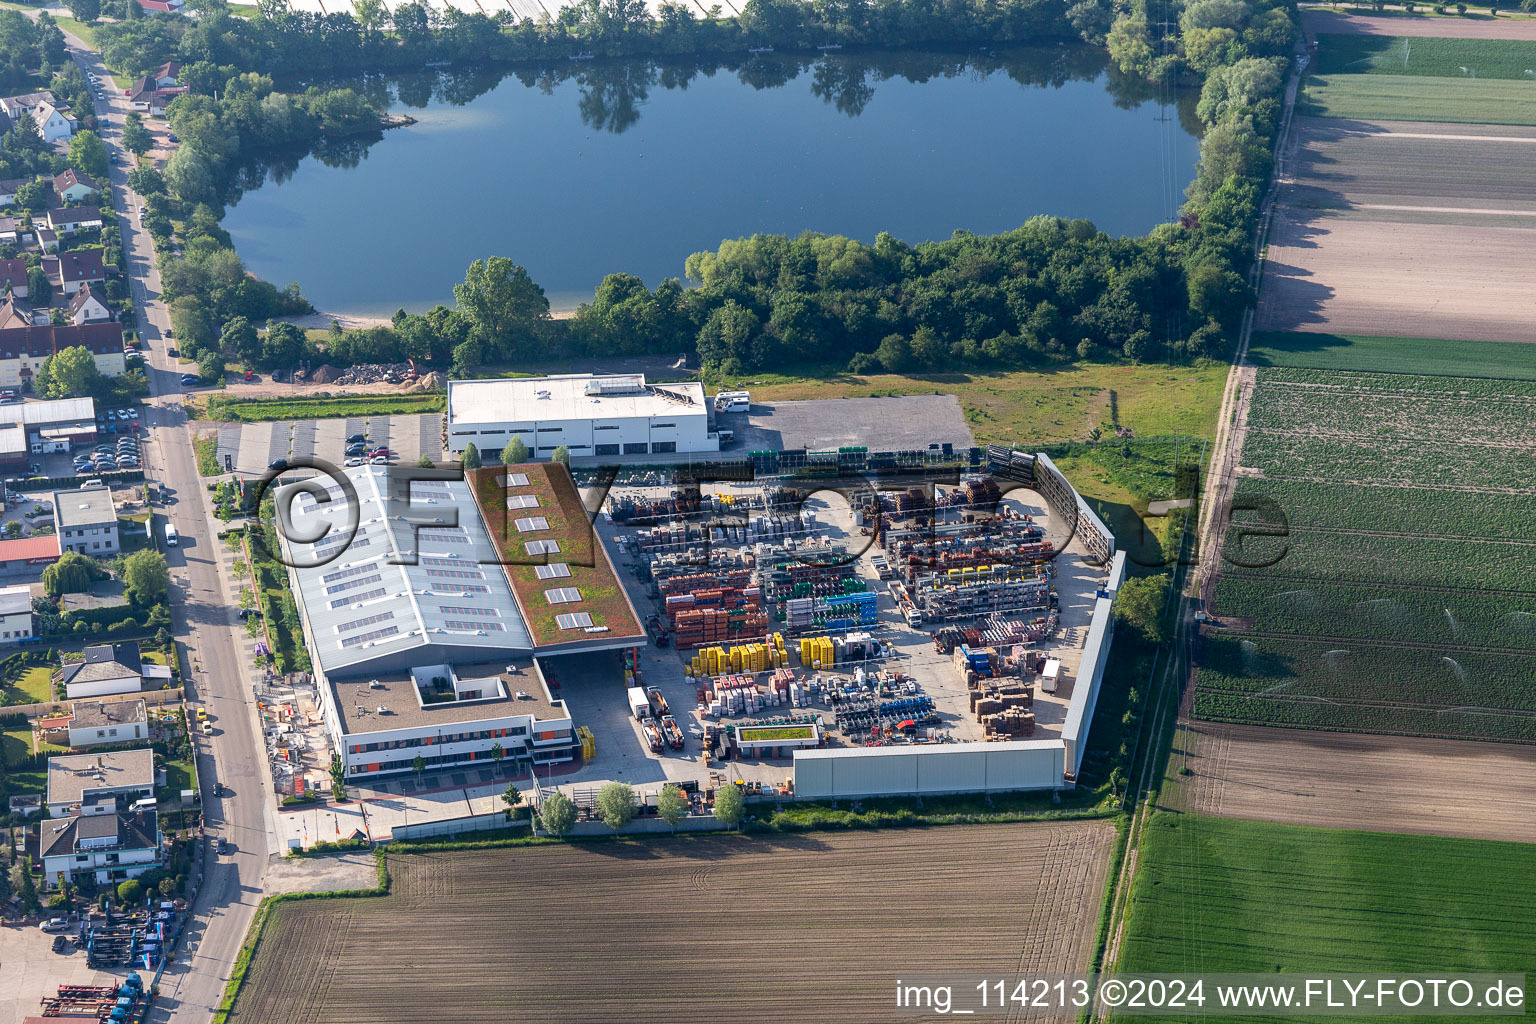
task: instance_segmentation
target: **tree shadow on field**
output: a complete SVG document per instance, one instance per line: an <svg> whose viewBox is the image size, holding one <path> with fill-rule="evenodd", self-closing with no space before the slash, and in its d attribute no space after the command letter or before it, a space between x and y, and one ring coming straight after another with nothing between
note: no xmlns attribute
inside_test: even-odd
<svg viewBox="0 0 1536 1024"><path fill-rule="evenodd" d="M643 861L680 858L702 861L724 861L738 857L773 852L825 852L830 848L820 837L804 834L757 833L725 833L691 834L681 833L586 842L571 842L569 848L614 860Z"/></svg>

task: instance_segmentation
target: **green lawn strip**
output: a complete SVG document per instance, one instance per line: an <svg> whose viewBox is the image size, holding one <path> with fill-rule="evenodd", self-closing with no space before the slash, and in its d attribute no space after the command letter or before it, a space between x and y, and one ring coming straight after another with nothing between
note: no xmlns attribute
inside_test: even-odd
<svg viewBox="0 0 1536 1024"><path fill-rule="evenodd" d="M1318 35L1319 53L1316 73L1324 75L1391 75L1483 80L1487 79L1536 80L1536 44L1526 40L1379 36L1362 34L1325 34Z"/></svg>
<svg viewBox="0 0 1536 1024"><path fill-rule="evenodd" d="M52 698L52 670L46 666L35 666L26 669L14 680L4 687L4 699L6 704L20 704L49 703Z"/></svg>
<svg viewBox="0 0 1536 1024"><path fill-rule="evenodd" d="M421 414L441 412L445 409L445 395L440 392L407 395L373 395L327 398L299 399L242 399L213 396L208 399L202 418L223 422L259 422Z"/></svg>
<svg viewBox="0 0 1536 1024"><path fill-rule="evenodd" d="M1536 871L1536 844L1375 833L1238 821L1164 812L1153 816L1143 837L1119 970L1130 972L1284 972L1304 975L1322 972L1416 972L1452 977L1458 972L1505 972L1526 970L1536 943L1536 889L1528 881Z"/></svg>
<svg viewBox="0 0 1536 1024"><path fill-rule="evenodd" d="M1536 350L1526 343L1344 335L1297 332L1255 332L1248 354L1248 361L1260 367L1296 367L1337 370L1536 380Z"/></svg>
<svg viewBox="0 0 1536 1024"><path fill-rule="evenodd" d="M1233 505L1233 522L1256 531L1260 525L1283 522L1288 530L1356 530L1433 537L1472 538L1492 540L1536 540L1536 495L1501 495L1496 502L1479 493L1410 487L1365 487L1342 482L1325 483L1239 477L1234 491L1241 500ZM1274 543L1282 546L1289 542L1283 537L1273 543L1251 536L1247 544Z"/></svg>
<svg viewBox="0 0 1536 1024"><path fill-rule="evenodd" d="M1536 125L1536 80L1514 81L1510 80L1349 74L1308 76L1297 112L1303 115L1338 118L1520 125Z"/></svg>
<svg viewBox="0 0 1536 1024"><path fill-rule="evenodd" d="M32 732L29 726L23 725L6 728L3 733L3 755L5 764L10 765L32 755Z"/></svg>
<svg viewBox="0 0 1536 1024"><path fill-rule="evenodd" d="M199 474L203 476L216 476L223 474L223 469L217 458L218 443L216 434L202 434L194 437L193 443Z"/></svg>

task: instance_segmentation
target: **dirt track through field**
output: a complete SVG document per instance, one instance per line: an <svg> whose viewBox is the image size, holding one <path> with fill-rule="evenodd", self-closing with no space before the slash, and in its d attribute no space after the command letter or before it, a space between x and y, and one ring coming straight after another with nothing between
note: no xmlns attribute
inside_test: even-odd
<svg viewBox="0 0 1536 1024"><path fill-rule="evenodd" d="M1536 842L1536 751L1518 745L1320 732L1187 721L1178 734L1164 799L1168 806L1185 811L1252 820L1318 826Z"/></svg>
<svg viewBox="0 0 1536 1024"><path fill-rule="evenodd" d="M711 1022L889 1021L895 977L924 972L1069 972L1085 969L1098 921L1114 829L1106 822L1063 822L777 837L717 836L658 842L593 843L391 857L392 894L383 898L294 902L279 907L266 927L233 1019L273 1024L483 1024L488 1021L593 1024L644 1021Z"/></svg>
<svg viewBox="0 0 1536 1024"><path fill-rule="evenodd" d="M1307 9L1302 12L1302 27L1309 36L1328 33L1443 38L1536 40L1536 19L1509 17L1491 19L1486 17L1374 16L1344 13L1321 9Z"/></svg>

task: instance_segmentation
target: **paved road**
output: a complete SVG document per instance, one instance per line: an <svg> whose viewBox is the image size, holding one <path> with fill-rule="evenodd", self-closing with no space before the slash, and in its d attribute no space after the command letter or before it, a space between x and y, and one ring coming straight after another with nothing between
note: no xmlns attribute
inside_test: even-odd
<svg viewBox="0 0 1536 1024"><path fill-rule="evenodd" d="M182 955L161 980L162 1001L152 1019L203 1023L216 1005L261 895L275 817L253 705L250 666L244 663L242 636L230 582L221 577L211 510L197 472L190 426L184 413L175 361L165 356L168 311L159 298L160 284L151 241L131 212L141 201L126 188L126 170L133 160L120 145L122 118L130 109L126 98L113 90L98 57L79 40L66 35L75 61L107 83L107 100L97 103L97 115L111 117L100 129L109 151L120 156L111 173L116 207L123 223L132 293L138 313L140 335L147 344L151 395L146 412L146 475L170 489L173 503L160 510L177 525L182 545L166 552L172 568L172 613L174 633L184 641L194 701L207 706L216 723L216 734L200 743L198 762L209 835L230 838L238 852L231 856L208 856ZM230 795L220 800L212 796L215 781L227 786Z"/></svg>

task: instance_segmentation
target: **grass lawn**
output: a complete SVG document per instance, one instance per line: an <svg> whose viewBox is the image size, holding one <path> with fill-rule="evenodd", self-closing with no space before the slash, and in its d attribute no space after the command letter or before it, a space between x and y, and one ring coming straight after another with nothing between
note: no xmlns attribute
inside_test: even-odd
<svg viewBox="0 0 1536 1024"><path fill-rule="evenodd" d="M977 444L1086 440L1093 429L1115 424L1131 428L1143 436L1175 434L1211 436L1228 366L1216 363L1204 366L1114 365L1083 363L1055 370L911 375L852 375L825 367L825 377L760 374L738 381L710 381L711 386L750 388L754 402L943 393L957 395Z"/></svg>
<svg viewBox="0 0 1536 1024"><path fill-rule="evenodd" d="M164 666L168 666L169 662L166 656L163 652L151 650L143 650L141 653L141 661L149 663Z"/></svg>
<svg viewBox="0 0 1536 1024"><path fill-rule="evenodd" d="M1524 970L1536 945L1536 845L1412 835L1396 835L1247 822L1161 812L1150 821L1133 888L1121 970L1136 972L1503 972Z"/></svg>
<svg viewBox="0 0 1536 1024"><path fill-rule="evenodd" d="M1536 80L1536 44L1521 40L1373 36L1362 34L1323 34L1318 37L1319 51L1317 73L1327 75L1353 75L1360 74L1426 76L1446 78Z"/></svg>
<svg viewBox="0 0 1536 1024"><path fill-rule="evenodd" d="M5 705L40 703L51 702L51 669L46 666L34 666L23 671L18 678L5 686L3 690L3 697Z"/></svg>
<svg viewBox="0 0 1536 1024"><path fill-rule="evenodd" d="M296 419L301 420L353 417L405 415L441 412L445 409L446 396L442 393L433 392L421 394L395 395L369 395L306 399L237 399L216 395L208 396L205 402L199 395L199 417L222 422L260 422Z"/></svg>
<svg viewBox="0 0 1536 1024"><path fill-rule="evenodd" d="M1258 366L1295 367L1348 371L1382 372L1524 380L1536 380L1536 353L1525 343L1470 341L1291 332L1256 332L1253 337L1248 354L1249 361Z"/></svg>
<svg viewBox="0 0 1536 1024"><path fill-rule="evenodd" d="M1375 74L1339 74L1311 76L1305 80L1305 94L1297 112L1320 117L1523 125L1536 125L1536 80L1516 81L1458 77L1410 77Z"/></svg>
<svg viewBox="0 0 1536 1024"><path fill-rule="evenodd" d="M3 754L6 765L14 763L32 754L32 730L25 726L16 726L3 731Z"/></svg>
<svg viewBox="0 0 1536 1024"><path fill-rule="evenodd" d="M6 774L3 788L7 797L22 794L42 794L46 792L46 769L23 772L11 771Z"/></svg>
<svg viewBox="0 0 1536 1024"><path fill-rule="evenodd" d="M223 474L223 469L217 458L217 450L218 446L217 435L211 433L194 436L193 443L198 470L201 476L217 476Z"/></svg>
<svg viewBox="0 0 1536 1024"><path fill-rule="evenodd" d="M182 789L195 789L195 775L193 769L188 763L177 761L169 761L165 763L166 773L166 783L164 790L169 798L178 800Z"/></svg>

